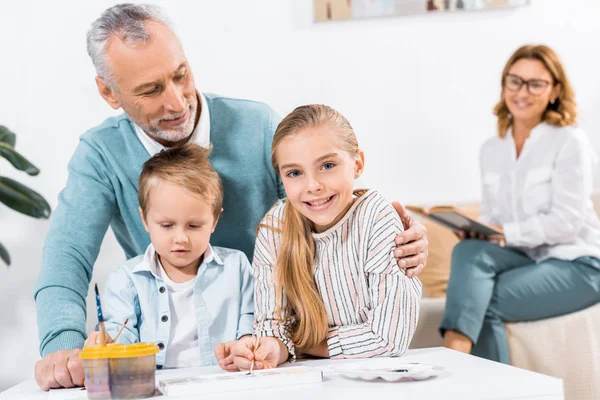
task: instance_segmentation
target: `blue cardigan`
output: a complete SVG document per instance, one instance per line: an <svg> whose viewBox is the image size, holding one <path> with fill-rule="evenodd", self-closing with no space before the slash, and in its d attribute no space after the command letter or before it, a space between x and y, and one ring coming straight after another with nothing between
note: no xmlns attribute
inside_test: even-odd
<svg viewBox="0 0 600 400"><path fill-rule="evenodd" d="M44 247L42 265L35 289L41 356L57 351L82 347L85 338L86 298L94 264L109 224L128 259L143 253L150 242L138 212L138 180L143 164L150 156L136 135L132 122L126 114L108 119L98 126L83 134L69 164L68 183L59 196L59 203L54 213ZM242 250L251 261L254 246L256 226L276 200L284 196L283 187L271 164L270 158L273 134L280 118L266 104L205 94L210 112L210 137L213 147L211 162L223 181L224 193L224 211L211 239L212 245Z"/></svg>

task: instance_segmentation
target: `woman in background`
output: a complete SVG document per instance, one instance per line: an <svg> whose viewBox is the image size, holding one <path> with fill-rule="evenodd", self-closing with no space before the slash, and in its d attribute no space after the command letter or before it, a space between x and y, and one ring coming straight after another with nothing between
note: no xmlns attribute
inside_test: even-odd
<svg viewBox="0 0 600 400"><path fill-rule="evenodd" d="M532 321L571 313L600 302L600 224L592 205L593 173L597 160L584 131L576 127L576 106L573 91L562 65L554 51L548 47L527 45L520 48L509 59L503 71L501 98L494 111L498 118L498 135L488 140L482 147L480 161L483 189L481 207L481 221L503 228L505 246L482 239L463 240L453 251L445 314L440 328L446 347L505 363L509 363L509 349L503 322Z"/></svg>

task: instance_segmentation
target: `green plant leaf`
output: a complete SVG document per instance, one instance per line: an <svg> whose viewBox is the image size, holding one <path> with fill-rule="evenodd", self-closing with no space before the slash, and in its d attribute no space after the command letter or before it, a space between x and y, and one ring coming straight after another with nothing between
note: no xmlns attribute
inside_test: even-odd
<svg viewBox="0 0 600 400"><path fill-rule="evenodd" d="M29 175L34 176L39 174L40 170L31 163L24 157L15 150L11 145L6 143L0 142L0 156L5 158L16 168L21 171L25 171Z"/></svg>
<svg viewBox="0 0 600 400"><path fill-rule="evenodd" d="M0 177L0 201L9 207L23 214L31 216L35 218L42 218L46 219L50 216L51 208L44 198L38 193L16 181L6 177Z"/></svg>
<svg viewBox="0 0 600 400"><path fill-rule="evenodd" d="M5 143L9 145L14 148L16 143L16 135L7 128L7 127L0 125L0 142Z"/></svg>
<svg viewBox="0 0 600 400"><path fill-rule="evenodd" d="M9 267L11 263L11 261L10 256L6 248L0 242L0 259L2 259Z"/></svg>

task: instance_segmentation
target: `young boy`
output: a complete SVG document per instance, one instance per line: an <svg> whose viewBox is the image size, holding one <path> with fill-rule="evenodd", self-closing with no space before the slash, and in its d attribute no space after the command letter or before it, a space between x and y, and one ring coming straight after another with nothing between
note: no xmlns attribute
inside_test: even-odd
<svg viewBox="0 0 600 400"><path fill-rule="evenodd" d="M139 179L139 191L140 215L151 242L144 254L129 260L111 273L106 283L102 303L108 342L115 336L124 321L129 319L117 342L128 344L138 342L154 342L160 349L156 359L157 369L217 364L212 349L218 344L253 334L253 277L250 263L242 251L210 246L209 240L222 211L223 193L221 180L209 162L209 151L193 144L161 151L145 163ZM94 331L86 341L86 345L97 344L100 335Z"/></svg>

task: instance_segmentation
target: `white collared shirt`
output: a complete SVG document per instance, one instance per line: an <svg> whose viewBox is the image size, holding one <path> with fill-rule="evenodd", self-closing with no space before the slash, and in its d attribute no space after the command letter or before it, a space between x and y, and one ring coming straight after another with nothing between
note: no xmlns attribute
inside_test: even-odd
<svg viewBox="0 0 600 400"><path fill-rule="evenodd" d="M152 274L157 278L163 280L168 291L169 305L171 312L171 321L169 339L166 347L165 368L176 368L202 366L201 349L198 334L195 306L194 288L198 275L188 281L181 283L175 283L169 278L156 253L153 246L149 246L146 255ZM201 265L208 264L217 257L209 244Z"/></svg>
<svg viewBox="0 0 600 400"><path fill-rule="evenodd" d="M199 110L200 114L199 120L188 142L193 143L205 148L208 148L210 143L210 122L209 111L206 98L199 92L200 104ZM141 142L148 152L151 157L163 150L167 148L158 142L157 142L145 133L143 129L134 123L136 133Z"/></svg>
<svg viewBox="0 0 600 400"><path fill-rule="evenodd" d="M520 248L531 258L539 262L548 258L571 260L584 256L600 257L600 222L594 210L591 197L593 189L593 173L598 160L584 131L574 127L558 127L542 122L534 128L526 141L518 158L512 132L510 128L504 138L496 137L489 139L482 147L480 158L482 185L481 219L489 224L502 226L508 246Z"/></svg>

